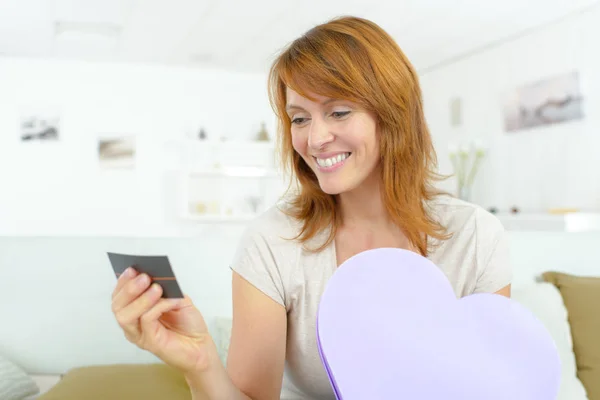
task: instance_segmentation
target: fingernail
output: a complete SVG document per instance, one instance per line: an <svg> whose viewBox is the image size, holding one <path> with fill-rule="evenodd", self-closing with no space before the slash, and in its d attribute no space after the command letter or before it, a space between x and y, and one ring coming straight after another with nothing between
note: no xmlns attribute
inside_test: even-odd
<svg viewBox="0 0 600 400"><path fill-rule="evenodd" d="M161 288L161 287L158 283L154 283L153 285L152 283L151 290L154 292L159 292Z"/></svg>
<svg viewBox="0 0 600 400"><path fill-rule="evenodd" d="M123 275L125 275L125 277L130 278L134 276L134 271L132 267L128 267L124 272Z"/></svg>
<svg viewBox="0 0 600 400"><path fill-rule="evenodd" d="M149 279L148 275L144 274L141 274L137 279L137 283L141 285L144 285L148 283L148 279Z"/></svg>

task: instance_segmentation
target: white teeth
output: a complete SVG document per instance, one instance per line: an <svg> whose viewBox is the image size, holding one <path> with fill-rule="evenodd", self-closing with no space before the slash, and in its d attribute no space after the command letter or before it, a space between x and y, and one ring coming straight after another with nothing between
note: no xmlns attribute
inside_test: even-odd
<svg viewBox="0 0 600 400"><path fill-rule="evenodd" d="M325 159L320 158L316 158L318 165L322 167L331 167L338 163L339 163L346 159L350 154L351 153L344 153Z"/></svg>

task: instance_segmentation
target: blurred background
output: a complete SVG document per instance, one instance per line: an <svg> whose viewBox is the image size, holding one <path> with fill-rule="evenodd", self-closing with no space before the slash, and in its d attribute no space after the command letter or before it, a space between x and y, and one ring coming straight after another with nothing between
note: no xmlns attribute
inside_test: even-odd
<svg viewBox="0 0 600 400"><path fill-rule="evenodd" d="M341 14L368 17L388 31L403 49L421 76L426 115L439 157L440 172L455 176L443 183L443 188L510 218L516 211L543 219L548 212L600 210L600 158L595 155L600 146L598 100L600 58L596 55L598 10L597 1L508 1L498 4L487 1L462 0L457 2L403 0L399 1L282 2L119 0L3 0L0 4L0 164L2 191L0 198L0 234L80 234L177 235L196 231L201 222L226 222L246 220L272 204L284 188L274 154L275 120L266 95L266 75L271 62L285 45L316 24Z"/></svg>
<svg viewBox="0 0 600 400"><path fill-rule="evenodd" d="M276 159L276 121L267 98L267 71L280 49L312 27L336 16L351 15L369 18L393 35L420 75L427 120L435 143L441 173L452 175L441 187L496 214L511 234L516 283L531 283L539 273L549 269L600 277L600 254L595 251L600 235L600 2L585 0L455 0L238 1L219 0L0 0L0 272L0 351L32 374L61 374L76 366L154 360L147 354L131 347L122 337L110 314L110 294L115 282L106 252L168 255L184 291L190 294L207 316L212 330L231 313L229 264L247 222L276 202L288 186Z"/></svg>

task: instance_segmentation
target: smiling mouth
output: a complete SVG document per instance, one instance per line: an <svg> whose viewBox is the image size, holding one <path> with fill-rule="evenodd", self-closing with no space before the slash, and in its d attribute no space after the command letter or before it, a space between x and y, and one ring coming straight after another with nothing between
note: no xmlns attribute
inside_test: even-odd
<svg viewBox="0 0 600 400"><path fill-rule="evenodd" d="M321 168L325 169L329 169L342 164L351 154L352 153L348 152L346 153L341 153L335 156L327 158L326 159L314 157L318 166Z"/></svg>

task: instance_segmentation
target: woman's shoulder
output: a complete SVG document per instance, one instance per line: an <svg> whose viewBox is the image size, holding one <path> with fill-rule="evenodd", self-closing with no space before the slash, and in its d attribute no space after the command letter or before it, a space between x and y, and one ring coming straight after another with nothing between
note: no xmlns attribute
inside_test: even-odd
<svg viewBox="0 0 600 400"><path fill-rule="evenodd" d="M247 224L242 235L231 263L230 268L274 300L285 307L289 307L289 289L290 275L298 257L299 247L294 239L297 235L296 230L297 223L290 217L280 205L274 205L263 212Z"/></svg>
<svg viewBox="0 0 600 400"><path fill-rule="evenodd" d="M280 202L271 206L251 220L246 227L245 232L245 237L262 237L271 241L286 241L297 236L300 228L300 222L294 219L289 213L287 204Z"/></svg>
<svg viewBox="0 0 600 400"><path fill-rule="evenodd" d="M450 236L445 240L435 242L430 258L444 268L446 273L451 277L458 293L466 294L478 292L493 292L500 289L510 283L512 272L510 266L508 250L508 239L504 228L500 220L493 214L478 205L448 196L436 198L431 204L431 210L433 215Z"/></svg>
<svg viewBox="0 0 600 400"><path fill-rule="evenodd" d="M493 214L476 204L472 203L447 195L440 195L431 200L429 203L430 210L434 217L446 230L450 234L454 234L466 230L475 234L480 238L482 236L494 236L504 232L504 228L500 220Z"/></svg>
<svg viewBox="0 0 600 400"><path fill-rule="evenodd" d="M242 233L238 246L238 251L248 251L248 249L255 249L256 253L265 254L275 258L277 262L284 260L295 259L301 251L303 247L298 238L301 231L302 226L301 222L295 219L288 211L289 209L286 203L278 203L269 207L258 215L246 225Z"/></svg>

